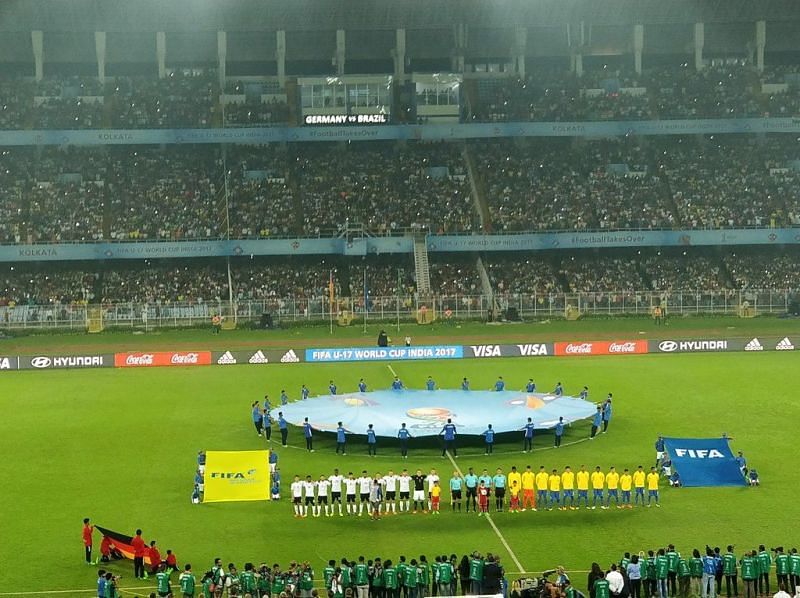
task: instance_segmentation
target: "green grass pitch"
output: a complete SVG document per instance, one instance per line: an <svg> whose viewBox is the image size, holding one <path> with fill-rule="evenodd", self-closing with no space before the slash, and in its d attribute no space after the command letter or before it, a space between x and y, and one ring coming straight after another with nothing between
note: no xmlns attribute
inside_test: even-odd
<svg viewBox="0 0 800 598"><path fill-rule="evenodd" d="M371 523L366 517L295 520L288 498L288 481L294 473L317 476L334 470L349 471L436 467L445 480L453 468L433 447L412 449L408 461L402 461L394 447L384 442L377 458L368 458L362 439L351 441L347 456L334 456L332 438L318 440L314 455L295 447L279 450L284 497L280 502L191 505L190 494L197 449L251 449L265 446L252 429L249 405L267 392L275 399L284 386L294 398L302 382L321 393L332 377L342 391L354 389L360 376L373 388L388 387L392 377L386 363L214 367L5 373L0 376L0 480L0 593L72 590L58 595L90 596L97 571L82 563L81 519L87 515L98 524L129 533L141 526L147 539L157 539L162 551L174 549L180 563L191 562L197 571L206 570L217 555L226 562L310 560L319 573L328 558L450 554L478 550L499 553L509 574L518 568L487 520L450 513L445 491L442 517L402 515ZM568 394L587 384L595 401L613 391L616 411L609 433L591 442L579 442L553 451L551 435L538 435L532 455L521 454L521 438L502 438L493 457L484 457L478 440L461 442L459 467L574 467L651 465L656 434L698 436L728 433L760 473L763 486L756 489L662 489L662 509L497 514L492 520L526 571L535 572L561 564L572 570L586 570L593 559L607 565L625 552L674 543L683 552L706 544L736 544L738 552L760 543L791 546L798 516L796 451L798 357L794 352L755 354L699 354L611 357L468 360L461 362L390 363L407 385L421 387L428 373L443 387L455 388L465 374L476 388L489 388L499 374L511 388L520 388L531 375L543 389L561 379ZM123 575L122 587L137 586L130 561L110 568ZM577 425L567 432L566 443L588 436L588 425ZM303 444L299 430L290 431L290 445ZM489 329L483 333L501 341L503 330ZM597 335L574 329L573 339ZM574 575L580 589L586 587L583 573ZM54 345L67 342L54 336Z"/></svg>

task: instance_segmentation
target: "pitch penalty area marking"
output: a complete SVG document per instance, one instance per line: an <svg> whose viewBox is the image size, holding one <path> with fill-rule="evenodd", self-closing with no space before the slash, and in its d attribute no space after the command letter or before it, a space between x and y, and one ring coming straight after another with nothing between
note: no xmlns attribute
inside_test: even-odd
<svg viewBox="0 0 800 598"><path fill-rule="evenodd" d="M512 559L517 568L519 573L525 573L524 568L505 538L502 534L489 513L484 513L489 523ZM448 450L446 454L449 460L461 478L465 477L463 473Z"/></svg>

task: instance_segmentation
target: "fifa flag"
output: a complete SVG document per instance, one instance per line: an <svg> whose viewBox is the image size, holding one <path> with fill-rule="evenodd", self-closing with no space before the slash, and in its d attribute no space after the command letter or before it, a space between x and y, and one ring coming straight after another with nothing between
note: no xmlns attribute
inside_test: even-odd
<svg viewBox="0 0 800 598"><path fill-rule="evenodd" d="M672 468L677 471L680 477L681 484L688 487L731 486L744 486L746 482L729 446L729 439L719 437L715 438L665 438L665 447L672 463Z"/></svg>
<svg viewBox="0 0 800 598"><path fill-rule="evenodd" d="M206 451L206 465L204 477L204 491L203 502L222 502L239 501L270 500L270 487L269 450L255 450L251 451Z"/></svg>

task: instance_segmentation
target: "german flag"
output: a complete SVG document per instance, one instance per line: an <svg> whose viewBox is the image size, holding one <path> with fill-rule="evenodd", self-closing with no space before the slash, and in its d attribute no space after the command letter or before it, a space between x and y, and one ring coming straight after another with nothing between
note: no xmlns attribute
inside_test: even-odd
<svg viewBox="0 0 800 598"><path fill-rule="evenodd" d="M103 536L103 542L108 541L110 545L111 550L117 550L125 558L133 560L134 556L134 550L132 546L133 537L101 527L96 525L95 527ZM145 547L144 563L148 565L151 564L149 547Z"/></svg>

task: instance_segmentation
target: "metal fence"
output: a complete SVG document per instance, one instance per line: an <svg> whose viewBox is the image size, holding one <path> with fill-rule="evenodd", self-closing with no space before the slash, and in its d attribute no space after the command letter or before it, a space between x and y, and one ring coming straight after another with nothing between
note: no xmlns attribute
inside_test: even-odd
<svg viewBox="0 0 800 598"><path fill-rule="evenodd" d="M661 305L670 316L705 314L732 315L750 315L787 312L791 301L798 298L798 291L788 290L738 291L734 290L687 290L664 292L646 291L526 294L482 295L435 295L423 300L412 296L396 297L370 297L366 321L385 322L416 320L422 311L438 319L483 319L516 311L520 318L564 318L569 311L583 315L621 316L626 315L649 315L655 305ZM334 321L363 323L365 315L363 298L336 298L332 311L329 299L323 296L312 298L283 298L279 299L227 301L203 303L121 303L98 306L74 305L30 305L0 306L0 327L10 329L86 329L90 318L102 318L102 326L145 330L159 328L200 326L208 324L213 315L219 314L241 326L260 322L263 314L269 314L275 324L296 324Z"/></svg>

